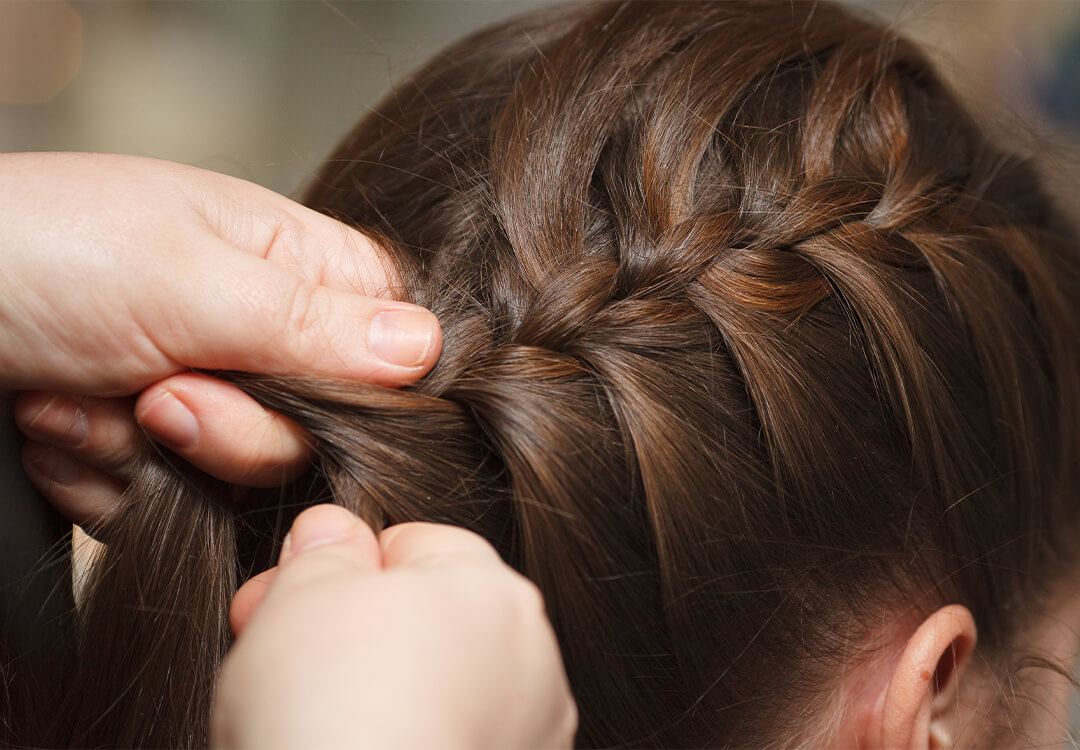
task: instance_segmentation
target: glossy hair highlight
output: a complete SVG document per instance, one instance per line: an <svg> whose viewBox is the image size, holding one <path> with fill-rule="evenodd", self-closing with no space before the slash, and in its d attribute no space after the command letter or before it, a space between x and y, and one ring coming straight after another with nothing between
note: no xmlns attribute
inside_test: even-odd
<svg viewBox="0 0 1080 750"><path fill-rule="evenodd" d="M313 379L228 375L256 398L309 429L319 455L314 473L283 492L239 492L162 456L146 464L103 534L110 542L79 617L81 651L55 722L22 716L16 742L87 746L204 746L214 675L229 643L227 605L240 580L271 564L290 519L306 504L327 500L347 506L377 526L422 519L474 528L543 590L580 710L581 746L761 746L804 738L849 660L872 640L873 626L959 602L975 613L983 659L1003 671L1031 624L1024 615L1075 552L1061 543L1075 529L1080 388L1078 240L1042 192L1030 164L989 142L917 49L889 29L834 4L764 0L734 3L619 2L554 8L511 21L461 41L393 91L344 141L312 183L306 202L375 236L399 267L408 297L440 316L445 351L429 377L401 391Z"/></svg>

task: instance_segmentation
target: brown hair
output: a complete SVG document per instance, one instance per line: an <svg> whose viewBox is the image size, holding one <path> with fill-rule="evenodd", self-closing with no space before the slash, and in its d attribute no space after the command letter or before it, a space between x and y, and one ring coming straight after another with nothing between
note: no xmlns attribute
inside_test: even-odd
<svg viewBox="0 0 1080 750"><path fill-rule="evenodd" d="M381 525L419 518L467 526L482 534L543 590L580 709L580 745L756 746L798 736L874 623L956 602L973 610L984 660L1003 670L1028 625L1025 616L1062 559L1060 540L1074 525L1078 413L1077 302L1080 297L1076 236L1047 201L1028 164L989 143L917 50L893 32L833 4L774 1L728 3L611 3L550 9L482 32L454 46L394 91L350 134L316 177L306 202L373 234L395 259L410 297L440 316L445 349L434 371L414 387L394 391L356 384L229 374L259 399L313 433L320 458L311 476L282 492L241 493L162 457L147 464L105 533L110 542L80 615L79 656L56 717L15 717L17 741L79 745L204 745L214 673L229 643L226 608L239 580L270 564L290 519L304 505L330 499Z"/></svg>

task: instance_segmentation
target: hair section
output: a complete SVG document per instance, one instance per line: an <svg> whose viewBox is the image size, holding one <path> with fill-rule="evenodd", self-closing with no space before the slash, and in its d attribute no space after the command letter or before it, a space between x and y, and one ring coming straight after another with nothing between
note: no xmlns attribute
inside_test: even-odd
<svg viewBox="0 0 1080 750"><path fill-rule="evenodd" d="M443 323L445 347L435 371L415 386L397 391L346 383L231 375L257 398L312 432L321 458L312 478L281 493L241 493L159 459L147 465L106 534L110 543L82 617L82 649L69 696L48 740L79 745L204 745L214 672L228 644L226 606L238 581L270 563L290 518L305 504L332 499L378 525L424 519L477 529L543 590L580 709L581 746L760 746L804 737L844 665L871 640L874 626L959 602L975 613L983 659L1000 665L1028 626L1022 613L1064 558L1063 536L1075 527L1077 392L1077 246L1025 163L987 141L918 51L891 31L836 5L774 1L728 3L610 3L550 9L482 32L452 47L395 90L348 136L315 179L307 203L373 234L393 257L414 301L431 308Z"/></svg>

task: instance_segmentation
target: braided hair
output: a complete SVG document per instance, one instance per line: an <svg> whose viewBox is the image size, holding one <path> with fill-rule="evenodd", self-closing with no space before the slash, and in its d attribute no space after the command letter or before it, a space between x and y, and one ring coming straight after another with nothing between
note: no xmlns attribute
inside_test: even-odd
<svg viewBox="0 0 1080 750"><path fill-rule="evenodd" d="M892 31L834 4L759 0L741 3L608 3L548 9L486 30L450 48L394 91L348 135L311 184L305 202L374 236L396 263L408 298L435 311L445 330L443 358L423 381L398 391L350 383L231 374L251 395L310 430L319 455L315 472L284 492L237 492L160 457L147 464L104 533L110 541L82 612L81 652L52 738L77 745L205 745L213 675L228 644L227 603L241 579L269 565L291 518L306 504L330 499L380 526L410 520L442 521L475 529L542 589L580 709L581 746L760 746L803 739L851 656L872 644L872 625L959 602L975 613L984 662L1004 671L1044 581L1069 553L1061 542L1074 527L1078 404L1076 237L1042 192L1030 164L990 143L916 48Z"/></svg>

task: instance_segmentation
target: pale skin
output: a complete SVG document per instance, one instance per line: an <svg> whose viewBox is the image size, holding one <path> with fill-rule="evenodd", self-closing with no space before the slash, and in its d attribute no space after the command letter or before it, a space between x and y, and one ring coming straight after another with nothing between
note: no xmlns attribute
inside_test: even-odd
<svg viewBox="0 0 1080 750"><path fill-rule="evenodd" d="M53 502L79 523L112 507L138 456L150 448L139 426L195 465L225 480L252 485L274 485L305 468L309 455L305 435L296 425L261 408L237 388L189 369L229 369L285 375L303 374L364 380L390 386L412 382L431 368L441 349L441 332L433 314L393 298L396 281L392 267L364 235L251 183L180 165L132 157L74 154L0 154L0 193L3 197L4 252L0 283L0 390L23 390L16 402L16 420L29 438L24 461L31 480Z"/></svg>
<svg viewBox="0 0 1080 750"><path fill-rule="evenodd" d="M397 276L377 247L366 236L251 183L184 166L134 157L79 154L5 154L0 157L0 393L16 393L15 419L28 438L23 455L27 475L44 496L75 523L92 524L112 512L151 436L185 459L226 481L270 486L297 475L310 461L309 438L296 424L263 409L238 389L192 368L335 377L395 386L415 381L435 364L442 334L432 313L396 299ZM570 747L577 719L555 640L534 586L508 568L482 539L462 529L410 523L376 535L346 511L323 506L300 515L279 566L251 581L239 592L231 614L239 639L224 669L213 719L215 741L221 746L266 747L267 718L293 747L414 746ZM358 726L329 711L344 694L369 696L372 710ZM300 681L315 688L289 692ZM302 636L319 629L319 643Z"/></svg>
<svg viewBox="0 0 1080 750"><path fill-rule="evenodd" d="M953 603L923 616L916 613L917 602L909 602L894 620L882 620L880 632L845 673L839 676L835 704L825 714L810 746L849 748L886 748L898 750L942 750L946 748L1075 748L1069 736L1069 706L1074 688L1063 674L1044 668L995 675L983 655L977 654L978 626L969 609ZM1031 630L1022 634L1015 648L1025 655L1036 655L1070 672L1080 650L1080 601L1076 584L1080 570L1075 568L1063 572Z"/></svg>
<svg viewBox="0 0 1080 750"><path fill-rule="evenodd" d="M249 183L178 165L127 156L0 154L0 223L5 227L0 268L0 390L17 391L16 420L29 438L24 455L28 475L46 497L76 523L93 523L111 512L151 436L204 470L230 482L272 486L304 470L310 458L307 437L295 424L258 406L240 390L190 368L326 375L400 386L422 376L437 359L442 337L431 313L394 299L396 277L375 246L363 235ZM212 724L215 744L225 747L570 747L578 717L553 635L536 588L505 566L487 543L464 529L408 523L377 534L343 509L317 505L297 518L278 566L252 579L237 593L230 615L238 640L223 669ZM874 642L838 681L835 705L809 719L810 746L920 749L973 746L992 707L997 684L975 659L978 628L968 609L952 603L929 613L891 618ZM1077 654L1080 605L1074 586L1066 586L1030 643L1066 664ZM1050 707L1016 737L1044 747L1062 742L1067 682L1045 677L1037 704ZM403 313L381 347L372 322L389 310Z"/></svg>
<svg viewBox="0 0 1080 750"><path fill-rule="evenodd" d="M504 748L571 748L578 717L538 588L504 564L489 543L464 529L434 524L412 523L393 526L378 535L346 509L323 504L307 510L297 518L283 548L279 565L245 584L234 599L230 620L239 636L222 669L212 720L213 745L240 748Z"/></svg>

